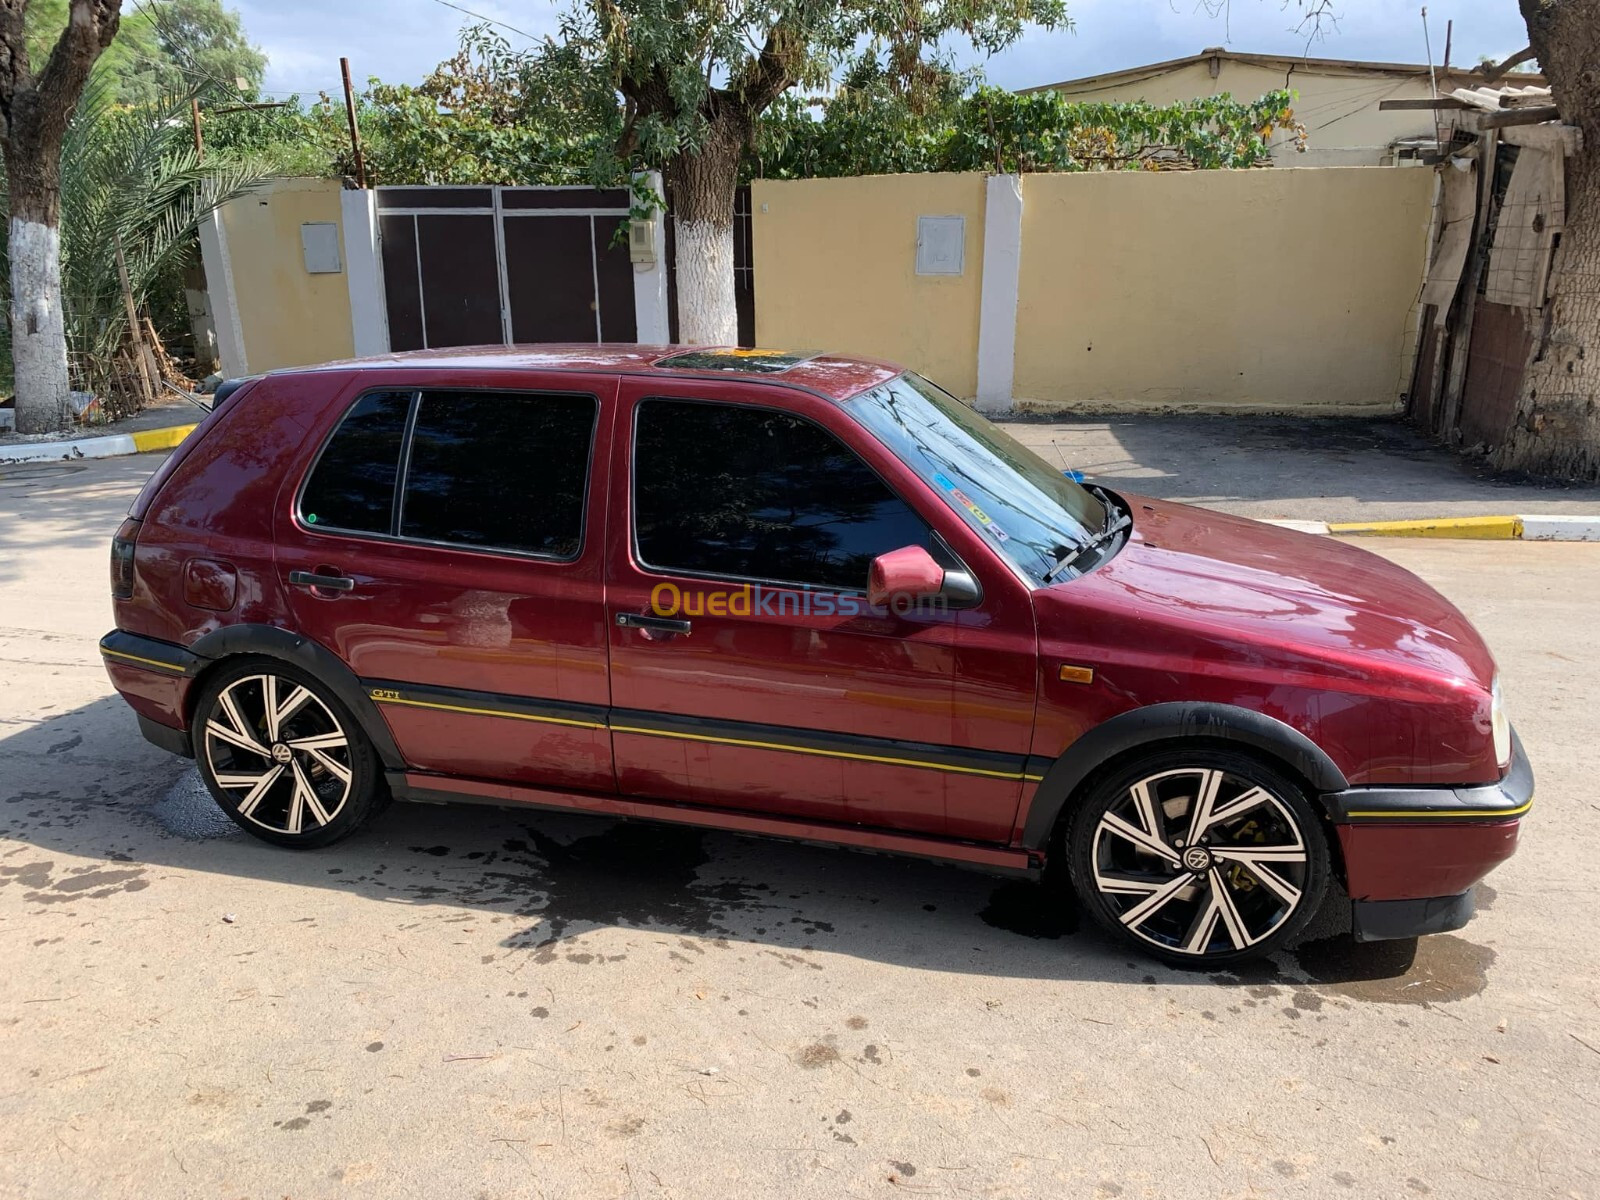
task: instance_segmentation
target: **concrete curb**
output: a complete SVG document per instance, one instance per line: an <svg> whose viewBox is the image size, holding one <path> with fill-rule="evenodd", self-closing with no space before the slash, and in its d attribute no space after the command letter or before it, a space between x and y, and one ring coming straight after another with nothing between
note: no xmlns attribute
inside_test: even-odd
<svg viewBox="0 0 1600 1200"><path fill-rule="evenodd" d="M1468 539L1475 540L1522 540L1600 542L1600 516L1570 515L1502 515L1489 516L1403 520L1361 523L1331 523L1296 520L1277 520L1266 523L1315 535Z"/></svg>
<svg viewBox="0 0 1600 1200"><path fill-rule="evenodd" d="M191 424L148 430L127 434L83 438L67 441L21 443L0 446L0 463L48 462L84 458L105 458L175 448L197 425Z"/></svg>

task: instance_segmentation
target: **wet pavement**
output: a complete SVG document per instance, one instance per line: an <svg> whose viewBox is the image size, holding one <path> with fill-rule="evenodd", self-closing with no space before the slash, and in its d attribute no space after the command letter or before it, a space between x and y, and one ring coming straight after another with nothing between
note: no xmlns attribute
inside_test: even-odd
<svg viewBox="0 0 1600 1200"><path fill-rule="evenodd" d="M1588 546L1437 544L1384 549L1440 586L1486 633L1502 666L1508 700L1539 773L1539 798L1518 856L1489 880L1476 919L1458 934L1358 947L1331 906L1290 952L1233 973L1173 972L1109 943L1047 887L928 863L693 830L491 807L396 805L348 841L318 852L292 853L250 839L215 809L189 764L148 747L103 675L93 645L106 623L104 537L140 476L113 459L72 475L83 504L63 506L64 477L0 478L0 941L12 967L0 979L0 1193L32 1196L820 1196L883 1194L1124 1197L1594 1196L1600 1095L1595 799L1581 762L1600 685L1600 637L1584 614L1600 583L1600 550Z"/></svg>

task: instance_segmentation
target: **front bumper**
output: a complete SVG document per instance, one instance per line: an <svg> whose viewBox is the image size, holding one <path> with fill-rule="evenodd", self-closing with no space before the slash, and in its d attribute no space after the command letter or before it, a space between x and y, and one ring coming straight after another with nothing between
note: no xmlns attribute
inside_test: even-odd
<svg viewBox="0 0 1600 1200"><path fill-rule="evenodd" d="M1363 940L1410 937L1462 928L1474 913L1472 886L1515 852L1522 818L1531 809L1535 777L1519 738L1513 733L1511 762L1505 776L1495 784L1460 787L1357 787L1323 797L1340 840L1356 938Z"/></svg>

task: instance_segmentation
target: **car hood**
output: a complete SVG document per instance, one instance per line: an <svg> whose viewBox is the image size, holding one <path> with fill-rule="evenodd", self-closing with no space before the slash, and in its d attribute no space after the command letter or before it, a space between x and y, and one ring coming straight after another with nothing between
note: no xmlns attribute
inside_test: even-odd
<svg viewBox="0 0 1600 1200"><path fill-rule="evenodd" d="M1266 667L1303 665L1335 678L1368 679L1376 667L1386 674L1410 677L1416 683L1472 683L1488 690L1495 674L1494 661L1478 632L1450 602L1414 574L1378 556L1336 540L1150 498L1123 495L1132 508L1133 530L1128 543L1109 561L1081 578L1037 592L1041 636L1072 636L1086 607L1119 614L1117 638L1151 638L1150 649L1170 640L1159 631L1182 632L1193 653Z"/></svg>

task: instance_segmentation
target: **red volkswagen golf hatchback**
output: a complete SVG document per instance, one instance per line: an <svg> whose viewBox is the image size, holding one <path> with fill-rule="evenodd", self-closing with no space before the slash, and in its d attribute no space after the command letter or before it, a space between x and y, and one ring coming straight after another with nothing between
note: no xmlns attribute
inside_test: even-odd
<svg viewBox="0 0 1600 1200"><path fill-rule="evenodd" d="M1357 938L1396 938L1458 928L1472 916L1472 885L1513 851L1534 781L1501 707L1493 660L1478 634L1448 601L1408 572L1349 545L1072 481L930 382L874 360L711 349L583 346L442 351L278 372L238 386L147 483L112 545L116 629L101 642L110 675L152 742L195 759L218 805L246 830L280 846L320 847L352 832L391 799L472 800L647 818L935 857L1002 871L1066 870L1084 907L1102 926L1172 964L1215 966L1268 952L1296 935L1332 888L1348 894Z"/></svg>

